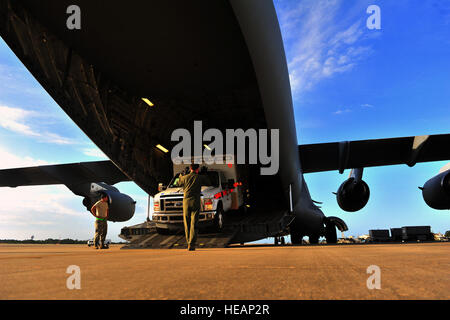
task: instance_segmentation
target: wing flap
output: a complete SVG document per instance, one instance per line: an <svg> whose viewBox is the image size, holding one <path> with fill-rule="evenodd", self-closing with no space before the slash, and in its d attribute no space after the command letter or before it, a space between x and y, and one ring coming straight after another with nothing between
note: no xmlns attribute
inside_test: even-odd
<svg viewBox="0 0 450 320"><path fill-rule="evenodd" d="M307 173L337 170L341 172L345 169L404 164L412 166L419 162L450 160L450 134L439 135L419 136L397 138L368 140L302 145L299 146L299 151L303 172Z"/></svg>
<svg viewBox="0 0 450 320"><path fill-rule="evenodd" d="M31 167L0 170L0 187L13 187L26 186L63 184L68 186L94 182L104 182L112 185L119 182L131 180L119 169L110 161L98 161L96 162L88 162L68 164Z"/></svg>

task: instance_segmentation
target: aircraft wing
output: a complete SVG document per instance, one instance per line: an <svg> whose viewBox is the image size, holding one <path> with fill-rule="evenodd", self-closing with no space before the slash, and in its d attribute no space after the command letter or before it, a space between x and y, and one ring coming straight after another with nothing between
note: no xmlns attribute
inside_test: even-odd
<svg viewBox="0 0 450 320"><path fill-rule="evenodd" d="M84 183L98 182L102 182L113 185L113 184L124 181L129 181L131 180L110 161L99 161L95 162L88 162L57 165L52 165L0 170L0 187L12 187L25 186L62 184L67 185L76 185Z"/></svg>
<svg viewBox="0 0 450 320"><path fill-rule="evenodd" d="M342 173L346 169L402 164L406 164L412 167L419 162L439 161L450 160L450 134L443 134L441 135L429 135L397 138L368 140L337 142L333 143L311 144L299 146L299 151L303 172L308 173L337 170Z"/></svg>

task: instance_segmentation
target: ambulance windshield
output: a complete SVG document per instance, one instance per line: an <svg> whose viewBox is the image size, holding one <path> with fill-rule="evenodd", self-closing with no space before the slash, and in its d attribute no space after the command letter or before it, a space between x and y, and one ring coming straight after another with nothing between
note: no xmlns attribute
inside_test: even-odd
<svg viewBox="0 0 450 320"><path fill-rule="evenodd" d="M219 185L219 179L218 172L214 171L209 171L201 175L205 175L208 177L209 181L210 182L204 186L207 186L218 187ZM175 188L180 187L179 182L179 178L180 174L178 172L172 179L168 187L169 188Z"/></svg>

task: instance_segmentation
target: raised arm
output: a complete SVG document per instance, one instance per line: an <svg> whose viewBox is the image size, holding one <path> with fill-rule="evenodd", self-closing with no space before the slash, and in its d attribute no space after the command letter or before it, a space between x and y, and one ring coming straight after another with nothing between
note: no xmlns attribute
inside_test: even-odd
<svg viewBox="0 0 450 320"><path fill-rule="evenodd" d="M178 179L178 187L184 187L185 180L183 175L180 173Z"/></svg>

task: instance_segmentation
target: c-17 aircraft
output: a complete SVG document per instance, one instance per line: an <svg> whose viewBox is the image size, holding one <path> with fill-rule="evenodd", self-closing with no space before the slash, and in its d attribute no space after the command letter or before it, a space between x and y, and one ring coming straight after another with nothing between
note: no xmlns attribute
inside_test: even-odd
<svg viewBox="0 0 450 320"><path fill-rule="evenodd" d="M267 219L281 211L291 217L283 227L289 230L293 244L301 243L302 236L309 236L311 243L317 243L320 236L325 236L328 243L336 243L336 229L347 231L346 223L337 217L327 217L313 201L303 175L312 172L353 169L350 176L336 192L338 204L343 210L353 212L362 209L369 199L369 187L363 180L363 169L368 167L401 164L412 166L419 162L450 160L450 134L304 145L298 145L287 64L278 20L271 0L126 1L50 0L0 0L0 35L33 75L66 113L79 127L112 161L105 161L2 170L0 174L0 187L54 184L64 184L76 194L84 197L83 203L88 209L98 199L100 191L110 194L110 221L127 221L134 215L135 201L110 185L123 181L133 181L151 196L158 193L158 182L167 182L173 176L170 154L161 150L171 150L175 143L169 138L176 128L186 128L191 131L194 121L202 121L205 128L217 128L223 132L230 128L279 129L279 172L272 176L259 175L259 165L249 166L254 215L264 209ZM425 183L422 192L427 204L436 209L450 209L450 168ZM259 240L267 236L267 232L257 232L250 228L233 241L238 242ZM78 27L68 28L68 19L75 5L82 20Z"/></svg>

